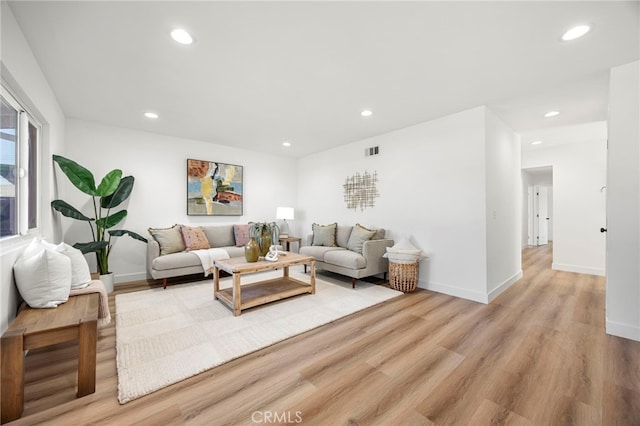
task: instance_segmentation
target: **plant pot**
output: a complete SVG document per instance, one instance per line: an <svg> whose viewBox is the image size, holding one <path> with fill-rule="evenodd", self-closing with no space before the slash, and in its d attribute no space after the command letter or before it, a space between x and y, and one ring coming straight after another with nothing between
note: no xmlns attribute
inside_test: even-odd
<svg viewBox="0 0 640 426"><path fill-rule="evenodd" d="M99 275L100 282L101 280L107 292L108 293L112 293L114 290L114 275L113 273L109 273L104 275Z"/></svg>
<svg viewBox="0 0 640 426"><path fill-rule="evenodd" d="M256 238L251 238L244 248L245 259L249 262L257 262L260 254L260 248L258 244L255 239Z"/></svg>

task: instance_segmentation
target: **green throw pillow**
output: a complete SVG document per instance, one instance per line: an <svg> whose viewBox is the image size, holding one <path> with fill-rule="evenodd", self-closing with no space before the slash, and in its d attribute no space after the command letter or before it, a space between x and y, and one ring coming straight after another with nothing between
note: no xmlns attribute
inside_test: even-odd
<svg viewBox="0 0 640 426"><path fill-rule="evenodd" d="M158 243L160 247L160 255L164 255L184 251L185 247L180 229L180 225L177 224L170 228L149 228L148 231Z"/></svg>
<svg viewBox="0 0 640 426"><path fill-rule="evenodd" d="M337 222L329 225L321 225L314 223L312 225L313 236L312 243L313 246L323 246L336 247L336 238Z"/></svg>
<svg viewBox="0 0 640 426"><path fill-rule="evenodd" d="M364 242L370 240L376 234L376 230L370 230L364 227L359 224L356 224L353 229L349 238L347 246L348 250L350 250L362 254L363 246Z"/></svg>

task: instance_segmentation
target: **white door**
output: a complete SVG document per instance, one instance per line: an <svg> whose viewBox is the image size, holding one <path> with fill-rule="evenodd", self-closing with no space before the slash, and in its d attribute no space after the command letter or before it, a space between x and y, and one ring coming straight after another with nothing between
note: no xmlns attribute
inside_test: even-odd
<svg viewBox="0 0 640 426"><path fill-rule="evenodd" d="M548 244L548 229L549 223L548 204L549 196L548 191L550 189L546 186L537 186L537 199L538 209L537 213L538 227L538 236L537 245L544 245Z"/></svg>
<svg viewBox="0 0 640 426"><path fill-rule="evenodd" d="M528 225L527 236L528 234L527 244L530 246L536 245L535 238L536 234L534 222L535 214L535 205L533 193L534 194L534 186L529 186L528 189L527 200L528 198L528 222L527 220Z"/></svg>

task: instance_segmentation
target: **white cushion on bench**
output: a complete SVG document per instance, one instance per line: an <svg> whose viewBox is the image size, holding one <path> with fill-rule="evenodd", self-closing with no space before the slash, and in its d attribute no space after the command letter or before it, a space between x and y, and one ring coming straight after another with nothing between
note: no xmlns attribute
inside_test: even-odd
<svg viewBox="0 0 640 426"><path fill-rule="evenodd" d="M35 237L15 263L13 268L17 287L22 297L31 308L53 308L67 301L70 293L72 277L71 260L64 254L48 248Z"/></svg>

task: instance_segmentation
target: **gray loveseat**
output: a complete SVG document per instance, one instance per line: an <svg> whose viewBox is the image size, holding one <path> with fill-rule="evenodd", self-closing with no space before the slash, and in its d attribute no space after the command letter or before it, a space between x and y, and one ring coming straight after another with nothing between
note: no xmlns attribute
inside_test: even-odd
<svg viewBox="0 0 640 426"><path fill-rule="evenodd" d="M388 269L388 260L383 257L387 247L392 247L395 241L385 238L385 229L368 230L358 224L354 226L336 225L335 238L332 245L331 239L318 238L316 231L307 237L299 251L301 254L315 257L317 268L352 277L352 287L355 288L356 279L362 278L379 274L384 274L385 280Z"/></svg>
<svg viewBox="0 0 640 426"><path fill-rule="evenodd" d="M195 254L187 252L180 235L179 224L173 227L161 229L148 229L153 238L148 238L147 249L147 269L153 279L163 279L163 287L166 288L167 278L192 274L204 274L201 260ZM239 246L236 243L236 233L244 231L238 231L239 227L243 227L247 225L230 225L201 226L205 234L210 247L224 249L230 257L244 256L244 243Z"/></svg>

